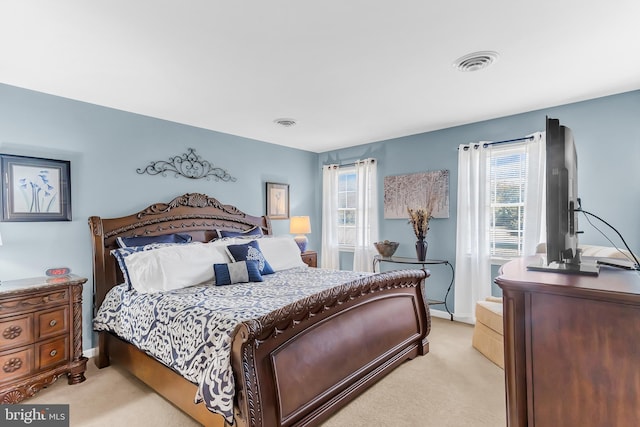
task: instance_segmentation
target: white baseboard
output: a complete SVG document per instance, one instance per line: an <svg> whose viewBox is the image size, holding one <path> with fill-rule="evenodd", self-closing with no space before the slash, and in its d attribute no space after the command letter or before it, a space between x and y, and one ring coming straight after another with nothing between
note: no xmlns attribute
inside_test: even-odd
<svg viewBox="0 0 640 427"><path fill-rule="evenodd" d="M445 311L432 309L431 307L430 312L433 318L434 317L443 318L449 320L451 319L451 316ZM453 320L474 325L475 321L472 319L468 317L462 317L456 316L455 313L453 316Z"/></svg>
<svg viewBox="0 0 640 427"><path fill-rule="evenodd" d="M445 311L440 310L436 310L432 308L431 307L430 312L432 317L435 317L449 319L451 318L449 314Z"/></svg>
<svg viewBox="0 0 640 427"><path fill-rule="evenodd" d="M95 346L94 348L88 349L83 351L83 356L90 358L94 357L98 354L98 350Z"/></svg>

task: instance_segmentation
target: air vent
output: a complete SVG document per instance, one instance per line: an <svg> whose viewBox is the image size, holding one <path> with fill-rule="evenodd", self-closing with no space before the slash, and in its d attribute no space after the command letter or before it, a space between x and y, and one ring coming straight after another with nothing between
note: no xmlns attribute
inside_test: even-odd
<svg viewBox="0 0 640 427"><path fill-rule="evenodd" d="M282 118L274 120L274 123L278 124L285 127L291 127L296 125L296 121L294 119L286 118Z"/></svg>
<svg viewBox="0 0 640 427"><path fill-rule="evenodd" d="M460 71L466 72L477 71L486 68L498 59L498 53L493 51L483 51L479 52L475 52L464 56L456 60L452 65Z"/></svg>

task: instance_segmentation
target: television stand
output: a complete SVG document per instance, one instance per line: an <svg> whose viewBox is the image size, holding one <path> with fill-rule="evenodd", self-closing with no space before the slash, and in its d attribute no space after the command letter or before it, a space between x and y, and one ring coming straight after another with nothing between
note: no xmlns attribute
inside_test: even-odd
<svg viewBox="0 0 640 427"><path fill-rule="evenodd" d="M622 426L640 426L640 412L637 405L640 400L640 377L638 373L638 363L640 327L640 274L634 271L601 267L599 277L543 273L528 270L527 266L537 262L530 257L513 260L503 265L495 282L503 291L504 330L507 427L577 426L583 427Z"/></svg>
<svg viewBox="0 0 640 427"><path fill-rule="evenodd" d="M541 257L538 262L528 265L527 264L527 269L531 271L550 272L555 273L594 276L598 276L599 272L600 266L597 262L589 260L583 260L576 264L564 262L557 262L555 261L548 264L546 262L546 258Z"/></svg>

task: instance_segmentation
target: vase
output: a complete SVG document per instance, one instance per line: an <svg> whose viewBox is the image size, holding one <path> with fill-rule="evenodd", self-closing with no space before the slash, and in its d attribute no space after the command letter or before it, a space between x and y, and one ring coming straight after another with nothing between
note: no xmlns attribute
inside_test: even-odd
<svg viewBox="0 0 640 427"><path fill-rule="evenodd" d="M428 244L424 239L419 239L416 243L416 253L418 261L425 261L426 259Z"/></svg>

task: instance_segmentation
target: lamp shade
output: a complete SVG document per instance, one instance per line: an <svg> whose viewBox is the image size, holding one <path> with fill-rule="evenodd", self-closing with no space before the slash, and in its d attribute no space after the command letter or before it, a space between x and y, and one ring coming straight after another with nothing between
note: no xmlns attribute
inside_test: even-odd
<svg viewBox="0 0 640 427"><path fill-rule="evenodd" d="M292 216L290 219L290 234L307 234L311 233L310 219L309 216Z"/></svg>
<svg viewBox="0 0 640 427"><path fill-rule="evenodd" d="M297 235L294 238L294 239L299 247L301 252L305 252L308 242L308 238L304 235L311 233L311 229L309 216L292 216L290 219L290 233Z"/></svg>

